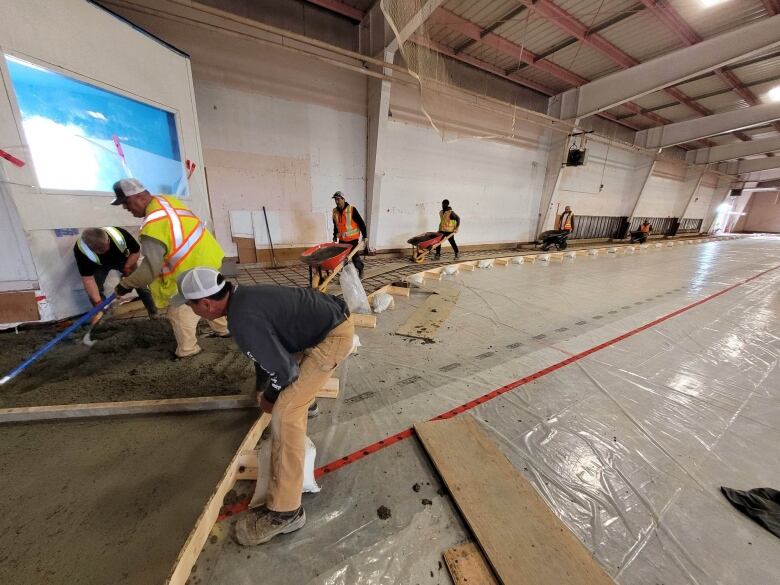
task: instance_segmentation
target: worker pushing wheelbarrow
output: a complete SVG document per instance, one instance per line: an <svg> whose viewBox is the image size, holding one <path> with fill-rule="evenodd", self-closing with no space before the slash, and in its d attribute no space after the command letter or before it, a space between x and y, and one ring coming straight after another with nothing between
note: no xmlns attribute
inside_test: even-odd
<svg viewBox="0 0 780 585"><path fill-rule="evenodd" d="M308 265L310 286L319 290L325 292L329 284L345 265L352 261L353 256L364 248L364 241L353 248L351 244L337 243L324 243L307 249L300 257L301 262Z"/></svg>
<svg viewBox="0 0 780 585"><path fill-rule="evenodd" d="M459 256L459 250L454 238L460 226L460 217L451 209L449 199L444 199L442 202L442 208L439 212L439 230L436 232L427 232L411 238L406 242L412 245L412 258L415 263L422 263L430 252L435 249L435 259L440 258L441 247L444 242L449 241L454 253L456 261Z"/></svg>

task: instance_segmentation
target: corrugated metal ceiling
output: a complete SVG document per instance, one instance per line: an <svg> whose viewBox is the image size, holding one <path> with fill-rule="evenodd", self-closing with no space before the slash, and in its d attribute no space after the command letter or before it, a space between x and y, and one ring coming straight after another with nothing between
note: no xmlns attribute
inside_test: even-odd
<svg viewBox="0 0 780 585"><path fill-rule="evenodd" d="M572 37L555 22L542 16L535 8L523 8L524 0L446 0L442 7L475 23L482 29L489 27L493 33L584 78L597 79L622 68L612 58ZM550 0L585 26L598 27L596 32L623 52L641 62L683 47L683 41L638 0ZM668 0L670 4L701 37L708 38L767 16L762 0L725 0L720 4L707 8L698 0ZM472 40L444 25L429 26L432 39L505 70L516 70L518 59L481 42ZM714 111L724 111L746 106L744 100L718 77L708 74L682 84L677 88L692 98L700 98L701 105ZM741 83L745 84L761 99L772 86L780 83L780 49L729 67ZM657 114L673 121L680 121L700 116L689 107L678 103L666 93L659 91L635 100L645 109L659 108ZM519 75L560 92L570 87L569 83L537 68L522 66ZM644 126L654 124L642 116L630 116L625 121ZM619 106L610 113L626 117L631 112Z"/></svg>

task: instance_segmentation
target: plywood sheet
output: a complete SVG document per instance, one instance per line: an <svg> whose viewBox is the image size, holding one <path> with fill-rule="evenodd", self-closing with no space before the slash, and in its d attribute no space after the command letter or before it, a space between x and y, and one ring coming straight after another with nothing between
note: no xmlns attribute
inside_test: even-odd
<svg viewBox="0 0 780 585"><path fill-rule="evenodd" d="M14 292L6 292L0 293L0 323L11 323L40 320L34 291L16 291Z"/></svg>
<svg viewBox="0 0 780 585"><path fill-rule="evenodd" d="M414 426L419 437L499 579L505 585L615 585L612 580L577 538L550 509L531 484L522 477L471 416L462 415L451 419L426 422Z"/></svg>
<svg viewBox="0 0 780 585"><path fill-rule="evenodd" d="M421 306L417 308L407 320L396 332L399 335L429 340L435 339L440 327L448 318L455 306L460 293L459 289L443 287L429 297Z"/></svg>

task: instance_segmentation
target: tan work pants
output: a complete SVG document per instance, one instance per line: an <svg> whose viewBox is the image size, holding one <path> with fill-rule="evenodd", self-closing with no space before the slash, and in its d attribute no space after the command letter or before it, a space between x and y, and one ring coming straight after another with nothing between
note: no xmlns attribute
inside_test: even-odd
<svg viewBox="0 0 780 585"><path fill-rule="evenodd" d="M305 441L307 426L307 409L336 367L348 356L352 348L354 333L354 324L351 316L331 331L323 341L314 347L304 351L297 381L282 390L274 405L271 424L272 434L272 445L266 506L271 510L279 512L294 511L300 507L304 473Z"/></svg>
<svg viewBox="0 0 780 585"><path fill-rule="evenodd" d="M199 353L201 349L197 341L197 326L200 319L189 306L185 304L177 307L169 306L166 315L172 326L177 343L177 347L175 352L177 357L186 357ZM227 321L226 317L222 317L213 321L208 321L213 331L221 335L226 335L228 332Z"/></svg>

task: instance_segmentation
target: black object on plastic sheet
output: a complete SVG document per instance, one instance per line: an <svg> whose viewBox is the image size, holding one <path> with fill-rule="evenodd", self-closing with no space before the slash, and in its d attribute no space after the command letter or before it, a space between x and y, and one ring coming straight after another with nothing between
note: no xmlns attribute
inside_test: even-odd
<svg viewBox="0 0 780 585"><path fill-rule="evenodd" d="M746 491L738 490L722 486L721 491L734 507L780 538L780 491L770 488L757 488Z"/></svg>

